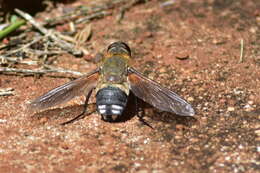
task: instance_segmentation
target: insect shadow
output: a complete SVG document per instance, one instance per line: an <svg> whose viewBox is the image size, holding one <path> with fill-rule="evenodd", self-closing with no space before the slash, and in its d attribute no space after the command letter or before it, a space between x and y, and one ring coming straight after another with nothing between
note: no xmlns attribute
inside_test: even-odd
<svg viewBox="0 0 260 173"><path fill-rule="evenodd" d="M76 117L79 114L83 111L84 106L83 104L81 105L75 105L67 106L62 108L56 107L58 108L49 109L39 112L31 116L31 118L39 120L45 118L50 121L55 120L62 118L68 118L68 119ZM138 114L138 106L140 105L137 105L136 100L137 99L130 91L130 93L126 107L122 115L117 118L116 120L112 121L107 121L111 123L116 123L125 122L132 119L132 118ZM87 118L92 115L92 114L97 112L96 109L96 103L89 103L87 106L87 110L85 114L84 113L84 118ZM76 121L80 121L82 119L80 119Z"/></svg>
<svg viewBox="0 0 260 173"><path fill-rule="evenodd" d="M63 122L65 119L66 118L71 118L77 115L82 111L83 105L70 105L72 106L68 106L61 108L57 107L57 108L50 109L39 112L38 112L30 117L33 119L35 119L40 120L46 118L44 119L48 119L46 121L53 121L59 120L63 118ZM95 112L96 111L91 110L90 112L90 110L86 112L86 116L87 116ZM89 103L89 107L92 107L96 104L91 103L90 105Z"/></svg>
<svg viewBox="0 0 260 173"><path fill-rule="evenodd" d="M154 114L151 116L149 116L152 120L156 122L157 121L163 122L168 124L175 125L179 124L188 127L190 127L195 124L199 122L198 121L195 117L186 116L182 116L176 115L172 113L166 112L161 112L157 110L154 110Z"/></svg>
<svg viewBox="0 0 260 173"><path fill-rule="evenodd" d="M128 121L132 119L133 117L138 116L141 121L146 125L152 128L153 127L149 124L143 119L142 118L146 117L150 119L156 123L156 121L160 121L166 123L174 125L179 124L190 127L191 126L198 121L197 120L197 119L193 117L187 116L181 116L166 112L161 111L155 108L151 105L145 102L138 98L131 92L130 93L126 107L122 115L117 118L117 119L113 121L108 121L111 123L120 123ZM69 119L74 117L81 113L83 110L84 106L83 104L81 105L74 105L68 106L61 108L54 108L39 112L31 116L33 119L37 119L37 120L45 118L49 121L57 120L63 118L67 118ZM94 103L89 103L87 106L87 111L84 116L84 118L88 118L90 116L94 113L96 113L96 104Z"/></svg>

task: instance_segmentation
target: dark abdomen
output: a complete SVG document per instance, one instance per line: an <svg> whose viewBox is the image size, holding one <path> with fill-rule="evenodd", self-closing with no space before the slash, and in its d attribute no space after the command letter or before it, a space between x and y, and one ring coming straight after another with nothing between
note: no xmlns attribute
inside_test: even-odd
<svg viewBox="0 0 260 173"><path fill-rule="evenodd" d="M107 87L99 90L96 95L96 104L98 113L101 114L103 119L108 121L112 121L118 119L116 118L122 114L127 103L127 96L125 92L124 92L120 89L116 87Z"/></svg>

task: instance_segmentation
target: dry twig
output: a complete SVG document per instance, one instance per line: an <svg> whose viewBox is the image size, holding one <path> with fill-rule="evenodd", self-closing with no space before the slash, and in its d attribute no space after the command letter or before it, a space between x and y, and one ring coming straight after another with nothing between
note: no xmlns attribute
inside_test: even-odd
<svg viewBox="0 0 260 173"><path fill-rule="evenodd" d="M82 76L82 73L70 70L68 70L60 68L50 67L49 65L49 69L22 69L12 68L4 67L0 67L0 72L7 73L22 73L28 75L40 74L53 73L67 73L80 76L81 74Z"/></svg>
<svg viewBox="0 0 260 173"><path fill-rule="evenodd" d="M76 50L74 45L64 41L65 40L60 39L55 32L52 32L48 30L35 21L32 16L29 15L29 14L22 11L18 9L15 9L15 12L21 16L29 22L42 33L42 34L47 36L53 41L61 48L64 50L69 52L76 56L82 55L82 52L78 50Z"/></svg>
<svg viewBox="0 0 260 173"><path fill-rule="evenodd" d="M106 11L107 10L112 9L117 7L121 5L119 4L124 4L130 1L128 0L115 0L108 3L100 5L97 7L88 7L84 6L84 8L79 7L69 13L66 14L62 16L57 17L53 19L50 19L46 20L45 25L53 26L58 24L63 23L66 21L75 21L75 23L89 22L91 20L99 18L103 18L105 16L110 15L112 14ZM80 16L88 16L81 19Z"/></svg>
<svg viewBox="0 0 260 173"><path fill-rule="evenodd" d="M97 12L93 14L79 19L75 21L76 24L90 22L88 21L94 20L92 19L102 18L104 17L112 14L111 12L103 11L99 12Z"/></svg>
<svg viewBox="0 0 260 173"><path fill-rule="evenodd" d="M90 25L86 25L85 28L84 28L75 35L76 45L76 46L78 49L83 51L85 55L86 54L90 54L89 53L84 47L84 43L88 42L86 41L90 39L92 32L91 25L89 24Z"/></svg>
<svg viewBox="0 0 260 173"><path fill-rule="evenodd" d="M56 55L65 53L65 51L61 51L57 50L58 51L52 50L39 50L31 49L27 49L27 51L34 54L38 57L44 56L45 55L49 55L47 56L52 55Z"/></svg>
<svg viewBox="0 0 260 173"><path fill-rule="evenodd" d="M79 76L80 76L84 75L80 72L70 70L57 67L55 67L48 65L44 65L44 68L48 69L53 70L56 72L61 73L68 73Z"/></svg>
<svg viewBox="0 0 260 173"><path fill-rule="evenodd" d="M16 53L25 49L38 42L45 37L40 36L42 37L38 37L34 38L34 40L17 49L9 51L8 53L3 56L7 56L6 57ZM1 59L1 55L0 57Z"/></svg>
<svg viewBox="0 0 260 173"><path fill-rule="evenodd" d="M10 57L0 56L0 64L8 64L8 62L18 63L23 64L32 65L36 65L39 63L36 61L29 61L28 59L28 61L21 59L23 58L17 57Z"/></svg>
<svg viewBox="0 0 260 173"><path fill-rule="evenodd" d="M240 56L239 63L242 63L243 61L243 55L244 47L244 43L243 39L241 39L240 44Z"/></svg>
<svg viewBox="0 0 260 173"><path fill-rule="evenodd" d="M14 95L14 89L12 88L3 88L5 89L0 89L0 96L5 96Z"/></svg>
<svg viewBox="0 0 260 173"><path fill-rule="evenodd" d="M147 1L144 0L133 0L131 1L127 4L123 6L120 10L119 14L117 15L116 20L119 24L124 17L125 12L127 11L132 7L140 3L143 3Z"/></svg>

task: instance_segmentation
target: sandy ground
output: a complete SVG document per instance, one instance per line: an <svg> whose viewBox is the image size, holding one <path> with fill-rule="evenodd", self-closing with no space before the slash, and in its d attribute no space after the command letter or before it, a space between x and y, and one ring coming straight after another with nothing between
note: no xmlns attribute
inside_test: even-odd
<svg viewBox="0 0 260 173"><path fill-rule="evenodd" d="M91 22L93 32L91 40L87 43L91 57L103 50L113 41L122 40L129 44L133 52L133 66L144 74L176 92L191 103L196 111L195 117L184 117L158 111L154 108L145 108L145 119L154 129L149 128L141 123L135 115L131 115L126 121L115 123L104 122L97 113L93 113L81 120L65 126L59 124L76 116L81 112L84 100L83 96L64 105L34 114L26 111L26 103L53 88L70 80L66 78L40 77L29 77L13 75L0 74L0 88L14 88L15 94L11 96L0 96L0 172L137 172L141 173L188 172L232 172L236 173L245 172L251 173L260 171L260 106L260 38L259 34L260 16L260 5L257 0L225 1L204 0L199 1L185 0L166 5L163 1L152 1L132 7L126 13L120 24L116 20L119 9L114 9L112 15ZM98 63L85 60L90 57L76 58L67 54L58 57L53 65L86 73L96 68ZM39 19L55 14L55 8L51 13L43 11L38 15ZM85 1L78 1L73 4L66 4L67 7L89 3ZM241 40L243 40L243 61L239 62L241 55ZM91 97L90 107L94 107L95 98ZM69 24L64 24L64 29Z"/></svg>

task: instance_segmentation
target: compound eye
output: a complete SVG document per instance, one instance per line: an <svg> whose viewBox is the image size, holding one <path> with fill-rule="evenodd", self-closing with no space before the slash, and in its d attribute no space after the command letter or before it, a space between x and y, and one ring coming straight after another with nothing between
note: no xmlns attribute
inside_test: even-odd
<svg viewBox="0 0 260 173"><path fill-rule="evenodd" d="M131 51L128 45L125 43L121 41L117 41L119 42L115 42L109 45L107 51L108 52L123 52L129 54L131 57Z"/></svg>

